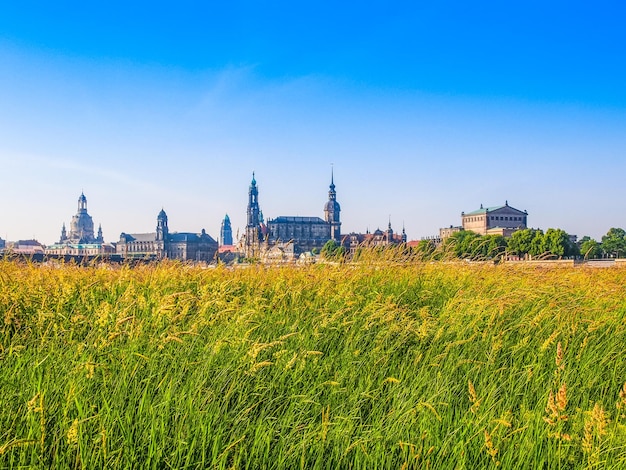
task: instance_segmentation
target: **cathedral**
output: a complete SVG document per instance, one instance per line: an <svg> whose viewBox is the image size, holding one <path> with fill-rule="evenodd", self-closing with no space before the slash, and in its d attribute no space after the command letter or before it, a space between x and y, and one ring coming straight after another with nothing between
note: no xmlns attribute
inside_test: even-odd
<svg viewBox="0 0 626 470"><path fill-rule="evenodd" d="M92 218L87 211L87 200L83 192L78 200L78 212L72 217L69 234L67 233L65 224L63 224L59 243L62 244L66 243L77 244L103 243L102 229L99 225L97 236L94 233L94 224Z"/></svg>
<svg viewBox="0 0 626 470"><path fill-rule="evenodd" d="M329 192L329 198L324 207L324 219L317 217L281 216L264 221L258 199L258 189L254 173L249 190L249 196L247 210L247 223L242 245L244 255L249 258L259 258L275 249L289 254L290 257L295 257L302 253L321 249L328 240L335 240L337 244L341 242L340 206L336 199L336 193L333 174L331 174L331 182Z"/></svg>
<svg viewBox="0 0 626 470"><path fill-rule="evenodd" d="M87 199L82 192L78 200L78 209L76 214L72 218L69 233L64 222L62 226L61 235L58 243L52 244L45 249L46 254L60 255L91 256L96 255L109 254L113 252L112 245L104 243L101 225L98 228L97 235L94 231L94 225L92 217L87 213Z"/></svg>
<svg viewBox="0 0 626 470"><path fill-rule="evenodd" d="M116 247L116 253L124 258L145 259L154 259L158 260L166 258L187 261L210 262L214 260L218 245L216 241L202 229L201 233L177 232L170 232L168 226L168 216L162 208L157 217L156 232L130 234L122 233Z"/></svg>

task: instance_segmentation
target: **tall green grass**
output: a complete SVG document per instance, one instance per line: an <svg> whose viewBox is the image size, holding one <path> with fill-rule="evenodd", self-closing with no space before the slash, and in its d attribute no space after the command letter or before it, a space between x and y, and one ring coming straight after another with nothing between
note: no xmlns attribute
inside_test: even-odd
<svg viewBox="0 0 626 470"><path fill-rule="evenodd" d="M0 262L0 459L1 468L355 468L624 468L626 464L626 289L626 270L556 269L484 265L411 263L400 265L372 263L271 268L203 269L172 263L132 268L45 266Z"/></svg>

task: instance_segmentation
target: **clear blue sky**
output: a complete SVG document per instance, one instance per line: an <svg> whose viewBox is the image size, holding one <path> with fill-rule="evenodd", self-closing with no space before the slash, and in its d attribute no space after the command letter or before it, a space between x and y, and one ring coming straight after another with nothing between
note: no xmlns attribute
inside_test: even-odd
<svg viewBox="0 0 626 470"><path fill-rule="evenodd" d="M344 232L386 227L389 216L396 231L404 224L410 239L437 234L440 226L459 225L461 212L505 203L529 212L529 225L540 228L559 227L573 234L600 237L612 226L626 227L626 7L619 2L148 2L23 2L0 2L0 237L11 240L35 237L45 243L53 243L76 210L77 198L83 189L95 224L102 224L106 241L117 241L121 232L153 232L160 208L167 210L171 231L207 231L216 238L223 215L229 213L235 231L243 229L250 173L256 172L261 207L266 217L285 215L322 216L333 162Z"/></svg>

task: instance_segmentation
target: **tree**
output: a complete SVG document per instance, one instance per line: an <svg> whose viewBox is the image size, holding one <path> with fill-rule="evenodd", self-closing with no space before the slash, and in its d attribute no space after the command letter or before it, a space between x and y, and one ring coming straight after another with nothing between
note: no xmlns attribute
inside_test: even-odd
<svg viewBox="0 0 626 470"><path fill-rule="evenodd" d="M608 255L613 256L618 258L623 256L626 252L626 231L621 228L611 228L602 238L602 248Z"/></svg>
<svg viewBox="0 0 626 470"><path fill-rule="evenodd" d="M334 240L328 240L322 248L320 253L323 258L330 260L339 260L343 259L346 251L344 247L339 244Z"/></svg>
<svg viewBox="0 0 626 470"><path fill-rule="evenodd" d="M534 230L532 238L530 242L530 248L528 252L530 255L536 257L545 255L546 251L545 237L543 231L539 229Z"/></svg>
<svg viewBox="0 0 626 470"><path fill-rule="evenodd" d="M534 255L543 253L542 241L543 231L527 228L528 229L519 230L513 233L511 237L508 241L508 251L523 258L528 254Z"/></svg>
<svg viewBox="0 0 626 470"><path fill-rule="evenodd" d="M560 258L573 255L574 250L569 235L564 230L549 228L544 236L543 245L545 252Z"/></svg>
<svg viewBox="0 0 626 470"><path fill-rule="evenodd" d="M486 257L491 258L496 258L500 256L506 252L507 246L507 241L505 237L501 235L487 235L483 237L487 242L486 247Z"/></svg>
<svg viewBox="0 0 626 470"><path fill-rule="evenodd" d="M585 259L589 259L598 258L602 256L602 248L599 242L593 239L588 236L583 236L579 242L579 249L580 253Z"/></svg>
<svg viewBox="0 0 626 470"><path fill-rule="evenodd" d="M457 258L474 258L475 242L481 238L480 235L474 232L466 230L462 230L453 234L445 240L444 248L447 253L452 252Z"/></svg>

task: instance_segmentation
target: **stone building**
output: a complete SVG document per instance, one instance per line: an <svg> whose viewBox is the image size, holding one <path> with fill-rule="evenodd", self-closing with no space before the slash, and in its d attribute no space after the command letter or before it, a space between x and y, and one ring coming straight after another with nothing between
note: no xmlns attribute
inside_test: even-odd
<svg viewBox="0 0 626 470"><path fill-rule="evenodd" d="M214 261L218 246L216 241L202 229L201 233L179 232L169 232L167 215L162 208L157 217L156 232L146 233L136 233L130 234L122 233L116 247L116 253L125 258L146 259L153 259L158 260L166 258L187 261L210 262Z"/></svg>
<svg viewBox="0 0 626 470"><path fill-rule="evenodd" d="M220 246L229 246L233 245L233 239L231 223L228 214L226 214L224 220L222 221L220 233Z"/></svg>
<svg viewBox="0 0 626 470"><path fill-rule="evenodd" d="M87 213L87 199L82 191L78 201L78 209L76 215L73 216L70 225L70 229L69 234L66 230L65 222L63 224L59 243L64 244L71 243L76 244L80 243L84 244L103 243L102 229L100 225L96 236L94 232L94 225L92 217Z"/></svg>
<svg viewBox="0 0 626 470"><path fill-rule="evenodd" d="M367 247L367 248L388 246L393 245L399 245L407 242L407 238L404 226L401 234L394 233L391 224L390 220L386 231L378 229L371 233L367 230L366 233L350 233L342 238L341 244L345 247L347 252L351 255L355 254L358 248Z"/></svg>
<svg viewBox="0 0 626 470"><path fill-rule="evenodd" d="M463 229L472 231L482 235L493 234L502 235L506 237L510 236L515 231L527 228L527 211L522 211L514 208L508 205L508 200L504 205L485 208L481 205L479 209L468 213L462 212L461 215Z"/></svg>
<svg viewBox="0 0 626 470"><path fill-rule="evenodd" d="M326 242L332 239L341 242L341 235L340 206L336 199L336 191L334 183L334 174L331 173L331 183L329 187L329 198L324 207L324 219L317 217L281 216L267 220L267 224L264 223L258 200L258 188L254 174L249 190L249 197L247 209L247 221L246 230L242 244L242 250L246 257L253 258L260 258L270 252L290 253L295 258L302 253L322 248Z"/></svg>
<svg viewBox="0 0 626 470"><path fill-rule="evenodd" d="M96 234L94 231L94 225L92 217L87 213L87 199L82 192L78 199L78 208L77 212L71 219L69 233L66 229L65 223L63 223L59 242L48 246L44 249L46 254L59 255L92 256L110 254L114 253L115 249L112 244L105 244L101 226L99 226Z"/></svg>

